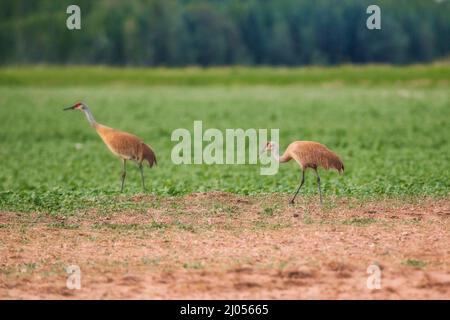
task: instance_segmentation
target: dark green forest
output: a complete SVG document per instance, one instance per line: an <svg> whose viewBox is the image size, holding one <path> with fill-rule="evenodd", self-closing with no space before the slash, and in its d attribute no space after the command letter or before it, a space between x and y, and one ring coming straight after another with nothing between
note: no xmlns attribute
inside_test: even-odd
<svg viewBox="0 0 450 320"><path fill-rule="evenodd" d="M143 0L131 1L109 0L38 0L0 0L0 64L7 65L42 63L51 64L94 64L142 66L229 65L306 65L310 64L329 65L348 63L381 63L404 64L431 61L448 57L450 50L450 1L414 0L369 1L363 0L187 0ZM81 7L81 30L68 30L66 26L66 7L72 3ZM367 6L374 3L381 7L381 30L370 30L366 29Z"/></svg>

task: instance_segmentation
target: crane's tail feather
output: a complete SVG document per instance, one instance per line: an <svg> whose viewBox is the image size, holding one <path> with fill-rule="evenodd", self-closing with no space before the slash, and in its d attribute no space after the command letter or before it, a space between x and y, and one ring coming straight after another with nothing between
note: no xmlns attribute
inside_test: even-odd
<svg viewBox="0 0 450 320"><path fill-rule="evenodd" d="M343 173L344 171L344 165L342 161L339 156L330 150L327 150L327 152L318 158L319 162L320 166L321 166L326 169L334 169L338 171L339 173Z"/></svg>
<svg viewBox="0 0 450 320"><path fill-rule="evenodd" d="M152 149L150 147L143 143L142 145L143 147L143 159L147 161L150 167L152 167L157 164L157 161L156 156Z"/></svg>
<svg viewBox="0 0 450 320"><path fill-rule="evenodd" d="M342 161L338 156L334 154L334 157L329 157L328 160L328 168L335 169L340 173L343 173L344 171L344 165Z"/></svg>

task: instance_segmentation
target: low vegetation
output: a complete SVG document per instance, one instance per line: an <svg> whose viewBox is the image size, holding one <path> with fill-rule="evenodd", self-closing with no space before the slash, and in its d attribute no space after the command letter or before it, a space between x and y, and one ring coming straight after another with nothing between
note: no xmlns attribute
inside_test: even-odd
<svg viewBox="0 0 450 320"><path fill-rule="evenodd" d="M173 165L170 156L174 143L170 139L172 131L178 128L192 129L194 120L203 120L204 128L279 128L281 150L294 140L314 140L322 142L340 154L345 163L345 175L328 172L321 173L324 196L353 197L359 199L393 197L448 197L450 182L450 126L449 89L450 70L448 65L398 67L358 67L287 69L160 69L153 70L88 68L9 68L0 70L0 156L2 163L0 174L0 209L14 211L36 211L67 215L96 208L102 212L131 210L144 211L150 205L158 206L158 200L151 204L134 201L131 196L141 193L139 171L130 166L124 194L119 194L120 161L113 157L80 113L61 112L62 108L82 99L89 105L100 122L138 135L153 147L158 157L158 167L146 171L148 194L164 197L216 190L240 194L291 193L300 180L300 173L293 162L280 166L279 174L272 176L260 176L259 165ZM317 193L314 175L307 175L303 194L312 195ZM260 215L277 215L275 208L265 208ZM230 208L216 208L230 213Z"/></svg>

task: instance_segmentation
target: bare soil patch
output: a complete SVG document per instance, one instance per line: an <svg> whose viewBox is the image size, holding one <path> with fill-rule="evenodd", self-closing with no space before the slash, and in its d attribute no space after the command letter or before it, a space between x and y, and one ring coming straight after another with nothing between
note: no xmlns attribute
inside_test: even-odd
<svg viewBox="0 0 450 320"><path fill-rule="evenodd" d="M293 206L287 205L287 197L275 194L260 196L242 196L219 192L212 192L170 198L139 195L134 197L134 201L148 203L148 209L139 211L104 213L99 210L75 213L69 217L36 213L0 212L0 299L106 299L110 298L129 299L247 299L450 299L450 199L428 199L364 201L342 198L328 199L324 206L320 207L316 198L302 198ZM78 265L81 270L81 290L71 290L66 287L67 274L65 268L70 265ZM373 263L381 268L381 289L371 290L367 288L368 268Z"/></svg>

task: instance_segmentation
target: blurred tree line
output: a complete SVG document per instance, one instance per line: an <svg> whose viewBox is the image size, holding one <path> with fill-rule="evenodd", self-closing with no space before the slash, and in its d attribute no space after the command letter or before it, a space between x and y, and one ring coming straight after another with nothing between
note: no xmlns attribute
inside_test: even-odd
<svg viewBox="0 0 450 320"><path fill-rule="evenodd" d="M55 64L98 64L151 66L216 65L246 64L251 65L292 65L385 62L398 64L430 61L437 58L448 56L450 49L450 1L444 0L284 0L111 0L0 0L0 64L46 63ZM81 9L82 30L71 31L66 28L66 7L71 4L78 4ZM366 7L374 3L381 7L381 30L367 30L366 25Z"/></svg>

